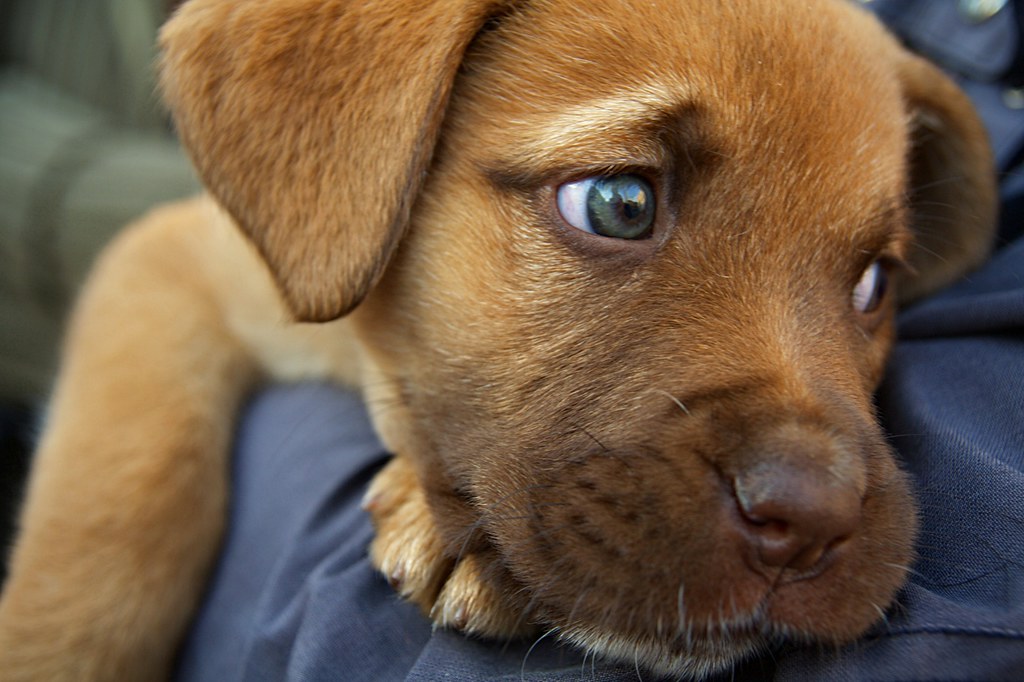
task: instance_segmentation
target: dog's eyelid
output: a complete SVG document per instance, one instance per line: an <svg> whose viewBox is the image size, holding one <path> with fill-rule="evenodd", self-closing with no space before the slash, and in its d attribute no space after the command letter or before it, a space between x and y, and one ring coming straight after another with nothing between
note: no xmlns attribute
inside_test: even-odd
<svg viewBox="0 0 1024 682"><path fill-rule="evenodd" d="M901 273L914 274L913 267L906 258L904 254L886 253L882 253L877 260L891 273Z"/></svg>
<svg viewBox="0 0 1024 682"><path fill-rule="evenodd" d="M858 252L856 276L859 277L861 272L877 259L892 269L903 269L907 261L907 254L914 238L913 233L908 224L908 210L904 201L896 199L879 202L879 207L856 231L860 234Z"/></svg>
<svg viewBox="0 0 1024 682"><path fill-rule="evenodd" d="M871 270L877 270L880 276L888 281L905 274L913 276L913 271L904 256L901 248L892 248L892 243L878 250L872 249L864 249L859 252L862 258L858 260L857 270L851 270L852 278L850 291L855 292L863 286L864 278Z"/></svg>
<svg viewBox="0 0 1024 682"><path fill-rule="evenodd" d="M859 249L858 253L860 257L857 260L857 275L872 263L878 261L891 270L901 270L909 267L906 256L908 240L901 235L897 235L880 246L875 246Z"/></svg>
<svg viewBox="0 0 1024 682"><path fill-rule="evenodd" d="M501 191L522 194L531 193L545 183L533 174L524 169L511 167L499 164L480 164L480 173L489 181L492 186Z"/></svg>
<svg viewBox="0 0 1024 682"><path fill-rule="evenodd" d="M659 184L659 178L664 174L662 161L644 158L632 158L625 155L603 161L592 159L588 162L541 169L531 167L526 164L491 162L479 164L480 173L494 186L500 190L517 193L537 193L545 186L556 187L566 183L581 180L589 177L628 174L638 175L654 185Z"/></svg>
<svg viewBox="0 0 1024 682"><path fill-rule="evenodd" d="M901 271L899 272L909 271L911 267L908 258L908 252L913 240L913 235L909 228L902 227L894 234L890 235L886 242L881 247L874 251L874 258L880 262L891 272Z"/></svg>

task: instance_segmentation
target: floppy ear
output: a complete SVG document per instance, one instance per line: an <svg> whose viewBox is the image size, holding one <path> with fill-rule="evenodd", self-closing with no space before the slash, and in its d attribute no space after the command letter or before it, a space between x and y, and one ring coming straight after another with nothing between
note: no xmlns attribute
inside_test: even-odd
<svg viewBox="0 0 1024 682"><path fill-rule="evenodd" d="M915 243L910 247L909 262L915 272L899 281L900 300L905 304L951 283L980 264L992 246L997 220L997 194L994 163L985 130L966 95L935 66L918 57L906 55L899 67L910 112L912 130L909 192Z"/></svg>
<svg viewBox="0 0 1024 682"><path fill-rule="evenodd" d="M358 304L382 273L406 227L412 205L430 161L454 78L466 47L485 22L509 4L511 0L376 0L193 0L185 4L162 30L162 87L181 136L206 185L261 251L294 315L303 321L324 321L341 316Z"/></svg>

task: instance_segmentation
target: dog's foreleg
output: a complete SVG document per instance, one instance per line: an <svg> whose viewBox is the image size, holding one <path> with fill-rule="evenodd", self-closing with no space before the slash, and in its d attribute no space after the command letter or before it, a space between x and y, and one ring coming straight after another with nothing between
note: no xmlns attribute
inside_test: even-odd
<svg viewBox="0 0 1024 682"><path fill-rule="evenodd" d="M165 209L124 234L104 255L83 295L72 322L60 376L42 441L36 454L20 529L0 607L0 680L155 680L168 675L176 648L200 596L223 529L226 497L226 458L237 402L256 373L256 364L228 328L204 270L206 245L198 207Z"/></svg>

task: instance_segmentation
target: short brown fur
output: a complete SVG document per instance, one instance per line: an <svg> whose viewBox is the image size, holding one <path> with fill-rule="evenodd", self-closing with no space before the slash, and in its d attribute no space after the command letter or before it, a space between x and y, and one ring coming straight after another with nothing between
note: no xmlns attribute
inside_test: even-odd
<svg viewBox="0 0 1024 682"><path fill-rule="evenodd" d="M933 67L903 51L872 18L844 2L575 2L266 0L243 3L191 0L163 31L165 93L210 195L155 211L127 231L102 257L75 313L46 434L41 443L0 609L0 680L151 680L166 675L217 549L226 497L225 462L233 415L243 394L262 378L330 377L363 386L379 435L396 455L366 496L379 533L371 550L376 565L440 624L501 638L543 627L605 656L678 676L700 677L733 664L779 637L840 645L864 633L890 604L913 558L914 508L908 485L875 419L872 401L893 336L894 295L870 315L852 310L849 293L872 260L910 264L896 282L903 303L948 284L981 262L991 242L995 205L991 160L981 126L963 95ZM829 490L856 500L855 527L819 559L776 566L736 505L765 481ZM628 170L648 177L660 196L653 235L629 243L581 233L560 220L553 196L562 182ZM934 187L943 187L946 214L929 214Z"/></svg>

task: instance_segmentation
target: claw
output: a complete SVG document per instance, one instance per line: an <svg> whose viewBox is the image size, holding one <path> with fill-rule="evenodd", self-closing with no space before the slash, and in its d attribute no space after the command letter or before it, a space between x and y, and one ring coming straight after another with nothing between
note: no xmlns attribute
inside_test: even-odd
<svg viewBox="0 0 1024 682"><path fill-rule="evenodd" d="M482 563L487 560L476 554L466 554L456 564L447 556L424 491L411 465L401 457L395 457L375 478L362 504L372 518L377 534L370 551L373 563L387 578L393 589L405 598L419 605L430 617L436 627L449 628L487 637L508 638L531 632L518 611L510 606L499 589L483 578Z"/></svg>
<svg viewBox="0 0 1024 682"><path fill-rule="evenodd" d="M364 497L361 503L361 510L370 514L374 514L380 510L381 504L381 494L372 494L372 490Z"/></svg>
<svg viewBox="0 0 1024 682"><path fill-rule="evenodd" d="M403 593L403 588L406 576L406 571L402 565L397 565L391 572L388 577L388 581L390 585L396 592Z"/></svg>

